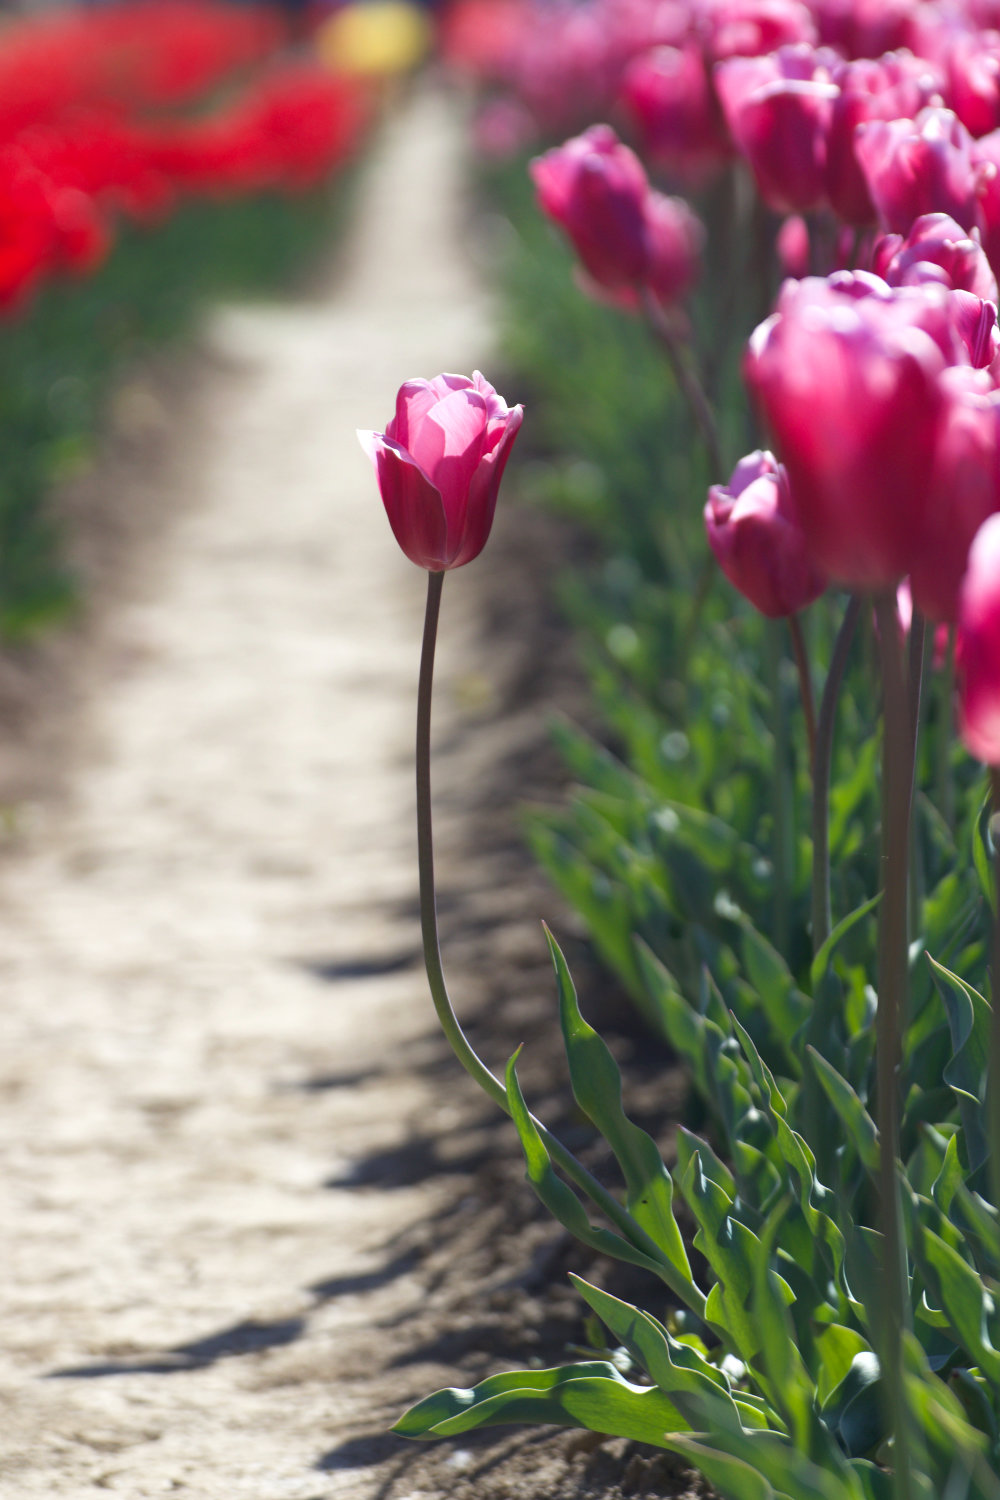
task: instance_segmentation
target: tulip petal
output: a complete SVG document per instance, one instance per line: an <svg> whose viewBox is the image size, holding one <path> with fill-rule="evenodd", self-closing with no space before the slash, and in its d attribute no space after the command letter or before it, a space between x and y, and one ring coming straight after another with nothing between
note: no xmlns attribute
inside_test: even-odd
<svg viewBox="0 0 1000 1500"><path fill-rule="evenodd" d="M510 409L504 421L490 427L486 439L488 451L484 453L470 486L464 528L460 547L454 558L453 566L460 566L474 559L482 550L492 527L500 484L510 451L523 419L523 409L519 404Z"/></svg>
<svg viewBox="0 0 1000 1500"><path fill-rule="evenodd" d="M417 565L433 571L448 567L448 527L441 494L408 451L383 434L359 432L359 440L375 466L380 493L393 534L404 553Z"/></svg>
<svg viewBox="0 0 1000 1500"><path fill-rule="evenodd" d="M397 393L395 415L386 428L386 436L413 453L413 439L427 415L435 405L452 391L470 387L472 383L467 377L454 374L443 374L430 380L417 378L405 381Z"/></svg>
<svg viewBox="0 0 1000 1500"><path fill-rule="evenodd" d="M459 545L463 528L470 485L480 460L487 426L486 401L477 391L466 388L452 392L432 408L413 437L412 455L440 493L444 506L451 549Z"/></svg>

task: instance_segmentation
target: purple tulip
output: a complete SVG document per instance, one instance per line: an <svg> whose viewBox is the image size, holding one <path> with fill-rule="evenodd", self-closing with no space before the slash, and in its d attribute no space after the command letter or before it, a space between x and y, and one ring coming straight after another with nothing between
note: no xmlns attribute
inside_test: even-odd
<svg viewBox="0 0 1000 1500"><path fill-rule="evenodd" d="M479 555L490 534L501 477L523 416L521 405L510 408L478 371L471 378L450 374L406 381L397 394L395 413L384 433L358 432L359 440L374 464L380 492L395 539L410 560L429 571L440 571L464 565Z"/></svg>
<svg viewBox="0 0 1000 1500"><path fill-rule="evenodd" d="M792 615L808 605L824 591L828 582L809 559L805 539L792 507L786 470L769 452L758 450L740 461L727 484L711 487L704 513L709 544L724 575L762 614L775 619Z"/></svg>

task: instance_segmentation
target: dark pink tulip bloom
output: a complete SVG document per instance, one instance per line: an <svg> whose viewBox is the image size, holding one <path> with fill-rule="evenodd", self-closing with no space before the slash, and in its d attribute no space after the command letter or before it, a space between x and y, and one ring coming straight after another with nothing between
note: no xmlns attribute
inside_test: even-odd
<svg viewBox="0 0 1000 1500"><path fill-rule="evenodd" d="M691 43L681 47L657 47L634 58L623 73L621 99L636 127L643 152L693 183L706 177L733 153L716 94L700 47Z"/></svg>
<svg viewBox="0 0 1000 1500"><path fill-rule="evenodd" d="M359 438L375 467L380 492L395 538L410 561L433 572L465 565L483 549L492 525L500 481L523 415L521 405L510 408L478 371L470 378L451 374L407 381L398 391L395 414L384 433L359 432Z"/></svg>
<svg viewBox="0 0 1000 1500"><path fill-rule="evenodd" d="M977 298L997 302L998 295L996 279L983 250L978 229L967 233L947 213L926 214L915 221L907 236L885 235L875 243L871 268L891 285L913 284L928 280L941 280L954 289L974 293Z"/></svg>
<svg viewBox="0 0 1000 1500"><path fill-rule="evenodd" d="M930 620L952 623L957 619L959 590L972 540L982 523L1000 507L1000 395L985 370L948 369L941 378L944 401L934 465L930 499L922 541L914 556L910 580L914 603Z"/></svg>
<svg viewBox="0 0 1000 1500"><path fill-rule="evenodd" d="M979 138L1000 126L1000 33L978 30L972 31L958 31L950 37L944 60L946 71L946 95L948 103L971 135Z"/></svg>
<svg viewBox="0 0 1000 1500"><path fill-rule="evenodd" d="M965 745L975 757L991 765L1000 765L1000 515L993 515L980 528L970 548L966 573L961 587L958 616L957 653L960 677L960 728Z"/></svg>
<svg viewBox="0 0 1000 1500"><path fill-rule="evenodd" d="M726 486L711 487L704 513L709 544L724 575L760 612L771 618L788 617L808 605L824 591L828 583L809 560L805 540L791 505L786 471L769 452L757 450L740 461Z"/></svg>
<svg viewBox="0 0 1000 1500"><path fill-rule="evenodd" d="M952 293L952 317L954 325L967 352L969 364L976 370L986 370L994 365L1000 350L1000 330L997 323L997 307L995 301L982 299L970 292L958 290Z"/></svg>
<svg viewBox="0 0 1000 1500"><path fill-rule="evenodd" d="M794 215L785 219L776 237L775 247L779 262L785 275L798 279L802 279L809 274L811 258L811 248L808 224L800 215Z"/></svg>
<svg viewBox="0 0 1000 1500"><path fill-rule="evenodd" d="M807 6L799 0L705 0L700 9L701 27L706 38L708 55L714 61L740 56L749 57L762 56L784 46L800 43L813 43L817 40L815 24Z"/></svg>
<svg viewBox="0 0 1000 1500"><path fill-rule="evenodd" d="M916 0L812 0L812 7L822 44L836 48L850 59L866 59L877 58L887 51L906 45L909 24L917 8Z"/></svg>
<svg viewBox="0 0 1000 1500"><path fill-rule="evenodd" d="M907 235L914 220L929 212L945 212L967 230L984 225L981 197L987 175L974 157L974 141L952 111L928 106L913 120L875 121L858 126L854 147L883 229Z"/></svg>
<svg viewBox="0 0 1000 1500"><path fill-rule="evenodd" d="M838 96L826 58L805 46L783 48L768 57L732 59L717 66L715 73L716 86L733 140L752 168L761 195L770 206L784 213L808 212L824 200L827 141L831 126L833 106Z"/></svg>
<svg viewBox="0 0 1000 1500"><path fill-rule="evenodd" d="M857 226L874 224L877 215L855 149L856 126L866 121L914 118L927 104L941 104L940 78L932 64L907 52L894 52L874 59L864 58L832 66L832 77L840 92L834 101L827 145L825 174L827 194L833 210L846 223Z"/></svg>
<svg viewBox="0 0 1000 1500"><path fill-rule="evenodd" d="M974 143L974 158L980 173L980 205L982 216L982 239L985 252L995 273L1000 273L1000 129L991 132Z"/></svg>
<svg viewBox="0 0 1000 1500"><path fill-rule="evenodd" d="M814 564L836 581L855 588L893 587L909 570L925 521L930 495L931 471L944 402L939 376L949 363L963 363L966 357L952 323L948 290L934 285L893 289L869 273L838 273L826 280L811 278L783 285L775 313L752 335L745 364L745 375L788 471L794 505Z"/></svg>
<svg viewBox="0 0 1000 1500"><path fill-rule="evenodd" d="M621 142L609 125L597 125L533 161L530 167L540 206L568 235L587 273L598 285L612 290L640 283L646 268L647 254L643 205L650 188L645 171L637 156Z"/></svg>

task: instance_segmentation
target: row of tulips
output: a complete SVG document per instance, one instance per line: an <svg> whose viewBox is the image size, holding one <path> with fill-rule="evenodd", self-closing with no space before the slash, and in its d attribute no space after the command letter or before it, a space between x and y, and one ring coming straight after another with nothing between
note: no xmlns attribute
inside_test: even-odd
<svg viewBox="0 0 1000 1500"><path fill-rule="evenodd" d="M1000 965L996 817L1000 786L1000 374L993 216L1000 16L973 0L697 0L669 5L597 0L544 10L530 67L520 3L493 15L487 72L508 87L506 125L549 129L631 101L646 164L603 123L531 163L538 205L570 241L595 318L640 316L663 354L664 420L700 448L669 474L708 475L708 494L650 491L647 509L663 514L589 592L568 591L597 629L593 678L623 760L569 728L559 738L581 786L568 811L536 818L533 842L646 1016L686 1059L707 1120L702 1136L679 1130L669 1170L655 1142L626 1116L613 1056L582 1017L562 953L551 943L573 1097L617 1159L625 1192L612 1193L528 1111L513 1058L500 1078L469 1047L447 991L435 928L429 780L431 666L444 575L483 548L503 464L521 420L480 376L408 383L387 434L368 440L394 533L430 577L418 716L418 825L425 957L436 1011L459 1059L515 1123L532 1186L549 1211L589 1249L659 1279L637 1304L577 1278L582 1297L610 1331L608 1348L556 1369L514 1371L426 1398L397 1427L411 1437L449 1437L495 1421L556 1422L629 1437L687 1456L726 1500L1000 1500L1000 1010L987 996ZM618 418L626 473L628 402L603 388L602 405L576 412L580 451ZM471 9L451 33L453 55L475 60ZM731 471L725 456L748 431L759 445ZM677 1197L696 1228L693 1259L677 1219ZM734 402L731 366L741 368L748 399ZM700 183L699 215L676 191ZM622 369L605 342L591 364ZM600 505L615 511L614 470Z"/></svg>
<svg viewBox="0 0 1000 1500"><path fill-rule="evenodd" d="M184 197L302 189L316 184L354 153L364 124L364 102L356 86L306 59L280 57L287 38L279 14L265 5L244 6L189 0L122 0L107 9L59 11L6 25L0 34L0 308L17 309L44 280L64 272L89 273L106 257L121 219L155 227Z"/></svg>

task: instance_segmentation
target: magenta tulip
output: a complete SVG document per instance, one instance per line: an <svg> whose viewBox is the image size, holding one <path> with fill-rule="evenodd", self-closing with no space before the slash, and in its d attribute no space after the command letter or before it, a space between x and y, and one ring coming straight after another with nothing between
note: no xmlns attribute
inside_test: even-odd
<svg viewBox="0 0 1000 1500"><path fill-rule="evenodd" d="M832 66L833 80L839 91L833 105L827 145L825 175L827 195L834 212L849 225L864 226L875 223L877 215L857 154L855 136L858 125L872 120L888 121L915 117L926 105L942 103L939 74L933 65L906 52L895 52L876 58L864 58Z"/></svg>
<svg viewBox="0 0 1000 1500"><path fill-rule="evenodd" d="M753 171L761 195L770 206L785 214L811 211L824 201L827 140L831 129L833 105L838 96L826 59L808 46L786 47L767 57L739 58L719 64L715 72L716 86L733 140Z"/></svg>
<svg viewBox="0 0 1000 1500"><path fill-rule="evenodd" d="M986 301L996 302L998 296L997 281L983 250L978 230L967 233L947 213L926 214L915 222L905 238L899 235L885 235L875 243L871 268L891 285L915 284L922 281L939 280L956 290L969 292Z"/></svg>
<svg viewBox="0 0 1000 1500"><path fill-rule="evenodd" d="M960 676L960 727L965 744L975 757L993 766L1000 765L1000 515L993 515L981 527L971 545L966 573L961 587L958 616L957 654Z"/></svg>
<svg viewBox="0 0 1000 1500"><path fill-rule="evenodd" d="M792 508L786 471L769 452L757 450L740 461L727 484L711 487L704 513L708 542L725 577L763 614L774 619L792 615L808 605L824 591L828 582L809 559L805 539Z"/></svg>
<svg viewBox="0 0 1000 1500"><path fill-rule="evenodd" d="M946 371L941 379L944 401L933 470L930 498L921 541L913 560L910 580L914 603L921 612L934 621L953 623L957 619L959 590L972 541L983 522L1000 508L1000 395L986 371L956 368Z"/></svg>
<svg viewBox="0 0 1000 1500"><path fill-rule="evenodd" d="M950 291L934 285L893 289L869 273L839 274L784 284L773 316L754 331L744 372L788 471L794 506L814 563L836 581L852 588L892 587L909 571L930 503L931 472L944 403L939 377L949 364L965 364L967 357L953 324Z"/></svg>
<svg viewBox="0 0 1000 1500"><path fill-rule="evenodd" d="M397 394L395 413L384 433L358 432L359 440L375 466L379 489L393 533L406 556L419 566L434 572L461 566L474 559L484 547L492 525L500 481L523 415L520 404L510 408L478 371L471 378L450 374L406 381Z"/></svg>
<svg viewBox="0 0 1000 1500"><path fill-rule="evenodd" d="M810 0L821 42L836 48L850 59L875 59L887 51L906 45L909 25L920 0Z"/></svg>
<svg viewBox="0 0 1000 1500"><path fill-rule="evenodd" d="M642 151L692 183L711 175L733 152L715 92L700 46L690 43L682 47L661 46L636 56L626 68L621 85L621 99L636 127Z"/></svg>
<svg viewBox="0 0 1000 1500"><path fill-rule="evenodd" d="M703 0L700 19L702 28L708 39L708 52L711 59L717 61L733 57L756 57L765 55L787 45L816 42L816 28L809 8L799 0Z"/></svg>
<svg viewBox="0 0 1000 1500"><path fill-rule="evenodd" d="M981 199L988 173L976 159L972 137L952 111L928 106L913 120L876 121L859 125L855 137L855 151L883 230L907 234L916 219L928 213L941 212L951 215L965 230L985 227Z"/></svg>
<svg viewBox="0 0 1000 1500"><path fill-rule="evenodd" d="M582 135L536 159L530 166L541 208L567 233L594 288L629 307L637 305L640 292L647 291L666 307L679 299L696 280L704 231L699 220L683 200L663 195L650 187L641 163L608 126L594 126Z"/></svg>
<svg viewBox="0 0 1000 1500"><path fill-rule="evenodd" d="M609 125L597 125L532 161L530 169L541 208L569 237L587 273L599 286L612 290L640 283L646 268L646 245L643 206L649 187L645 171L636 154L621 142Z"/></svg>

